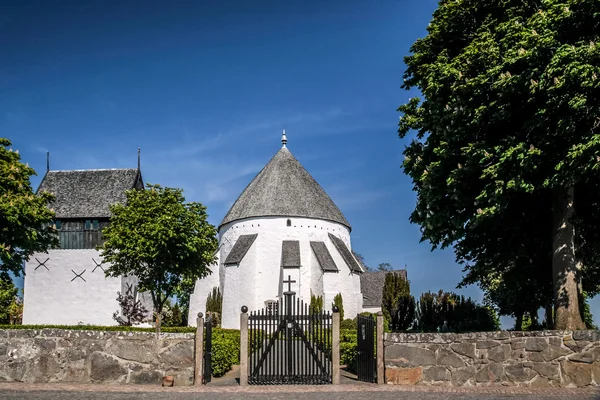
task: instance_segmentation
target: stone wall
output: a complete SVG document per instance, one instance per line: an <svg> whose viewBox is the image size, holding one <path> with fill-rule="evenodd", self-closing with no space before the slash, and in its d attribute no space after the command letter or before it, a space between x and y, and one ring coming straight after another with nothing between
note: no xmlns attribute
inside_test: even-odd
<svg viewBox="0 0 600 400"><path fill-rule="evenodd" d="M174 375L176 385L189 385L193 384L194 362L194 334L163 333L158 341L154 338L156 334L147 332L116 332L46 329L35 330L25 329L23 330L0 330L0 381L45 382L99 383L122 384L160 384L164 375Z"/></svg>
<svg viewBox="0 0 600 400"><path fill-rule="evenodd" d="M498 386L549 387L582 387L600 384L600 331L561 331L511 332L501 331L499 332L454 334L450 333L389 333L385 334L385 372L386 382L390 384L465 386Z"/></svg>

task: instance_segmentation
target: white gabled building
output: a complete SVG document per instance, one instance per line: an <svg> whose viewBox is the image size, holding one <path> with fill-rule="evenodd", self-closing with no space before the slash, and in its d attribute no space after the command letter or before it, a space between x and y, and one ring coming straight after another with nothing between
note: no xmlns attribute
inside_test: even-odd
<svg viewBox="0 0 600 400"><path fill-rule="evenodd" d="M222 328L239 328L241 306L246 305L250 311L268 307L269 303L278 301L289 286L284 281L292 280L291 289L297 293L297 297L309 303L311 294L323 296L324 308L329 309L336 294L342 293L345 315L350 318L362 311L363 301L360 284L360 276L364 271L351 252L351 226L331 199L286 147L287 139L284 132L282 147L245 189L219 225L219 248L217 265L212 268L212 274L196 282L195 289L190 301L189 320L192 325L198 312L205 312L207 297L214 287L219 287L223 297Z"/></svg>
<svg viewBox="0 0 600 400"><path fill-rule="evenodd" d="M59 237L59 248L50 250L46 253L35 253L27 260L25 267L23 324L98 325L117 325L112 315L120 309L117 300L118 292L125 293L130 290L137 295L137 279L133 277L106 278L104 271L108 265L101 265L100 252L95 249L102 241L101 230L109 224L110 214L109 205L126 200L125 191L134 188L143 190L143 182L138 160L138 169L120 169L47 171L37 191L46 191L55 195L55 200L50 206L55 212L55 224ZM150 311L152 307L149 294L140 294L140 299Z"/></svg>

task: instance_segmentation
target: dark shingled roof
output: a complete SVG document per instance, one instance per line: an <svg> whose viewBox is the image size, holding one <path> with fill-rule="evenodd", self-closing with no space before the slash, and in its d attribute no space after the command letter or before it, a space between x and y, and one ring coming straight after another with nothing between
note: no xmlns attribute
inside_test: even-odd
<svg viewBox="0 0 600 400"><path fill-rule="evenodd" d="M284 268L298 268L301 266L299 241L282 241L282 257L281 266Z"/></svg>
<svg viewBox="0 0 600 400"><path fill-rule="evenodd" d="M49 206L55 210L56 218L99 218L110 217L109 206L116 203L122 203L126 201L125 191L134 188L138 180L138 169L104 169L97 170L48 171L39 186L38 192L45 191L52 193L56 199Z"/></svg>
<svg viewBox="0 0 600 400"><path fill-rule="evenodd" d="M247 218L267 216L304 217L334 221L351 228L349 223L335 204L320 186L291 153L285 146L280 150L258 174L245 189L225 216L219 227L233 221Z"/></svg>
<svg viewBox="0 0 600 400"><path fill-rule="evenodd" d="M402 275L404 279L407 279L407 270L396 270L394 271L367 271L361 274L360 277L361 291L363 295L363 307L381 307L382 303L382 292L385 281L386 273L398 273Z"/></svg>
<svg viewBox="0 0 600 400"><path fill-rule="evenodd" d="M340 238L330 233L328 235L334 244L340 254L351 271L352 272L364 272L360 266L344 242Z"/></svg>
<svg viewBox="0 0 600 400"><path fill-rule="evenodd" d="M251 235L239 235L238 239L229 253L224 263L225 265L238 264L240 263L255 240L259 234L253 234Z"/></svg>
<svg viewBox="0 0 600 400"><path fill-rule="evenodd" d="M324 272L340 272L336 265L331 255L324 242L318 241L311 241L310 244L313 251L321 267Z"/></svg>

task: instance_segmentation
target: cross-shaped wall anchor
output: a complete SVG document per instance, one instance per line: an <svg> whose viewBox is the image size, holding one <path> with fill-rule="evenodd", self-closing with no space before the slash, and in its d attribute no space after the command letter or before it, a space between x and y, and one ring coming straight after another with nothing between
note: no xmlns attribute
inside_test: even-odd
<svg viewBox="0 0 600 400"><path fill-rule="evenodd" d="M126 294L131 294L133 290L133 284L132 284L125 282L126 288Z"/></svg>
<svg viewBox="0 0 600 400"><path fill-rule="evenodd" d="M71 270L75 275L75 277L70 281L72 282L77 278L79 278L83 280L84 282L88 282L81 276L86 272L85 268L80 274L77 274L75 271Z"/></svg>
<svg viewBox="0 0 600 400"><path fill-rule="evenodd" d="M285 280L283 281L284 285L286 282L288 285L288 292L291 292L291 285L292 283L296 283L296 281L295 280L291 280L291 275L288 275L288 279L287 281Z"/></svg>
<svg viewBox="0 0 600 400"><path fill-rule="evenodd" d="M49 270L47 266L45 265L46 263L49 259L48 257L44 262L39 261L36 257L35 259L38 263L38 266L34 269L36 270L41 267L42 267L42 266L48 270Z"/></svg>
<svg viewBox="0 0 600 400"><path fill-rule="evenodd" d="M92 271L93 274L97 268L103 269L102 270L104 273L105 271L103 267L102 268L102 263L98 263L93 257L92 260L94 262L95 266L93 270Z"/></svg>

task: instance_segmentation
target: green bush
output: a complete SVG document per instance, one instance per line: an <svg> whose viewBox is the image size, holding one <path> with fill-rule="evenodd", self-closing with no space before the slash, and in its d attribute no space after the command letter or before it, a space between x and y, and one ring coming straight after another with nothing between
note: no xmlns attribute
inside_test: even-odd
<svg viewBox="0 0 600 400"><path fill-rule="evenodd" d="M155 328L146 328L127 326L105 326L83 325L0 325L0 329L35 329L33 330L48 329L81 330L100 331L133 332L155 332ZM166 327L161 329L161 332L166 333L196 333L196 327Z"/></svg>
<svg viewBox="0 0 600 400"><path fill-rule="evenodd" d="M344 319L340 324L340 329L343 330L352 330L352 329L356 330L356 324L357 324L356 319Z"/></svg>
<svg viewBox="0 0 600 400"><path fill-rule="evenodd" d="M342 329L340 332L340 364L347 366L346 370L350 372L356 372L357 348L357 335L356 328L351 329Z"/></svg>
<svg viewBox="0 0 600 400"><path fill-rule="evenodd" d="M240 331L231 329L213 329L212 334L212 355L211 359L212 365L212 375L215 377L219 377L230 371L233 365L239 364L240 356Z"/></svg>

